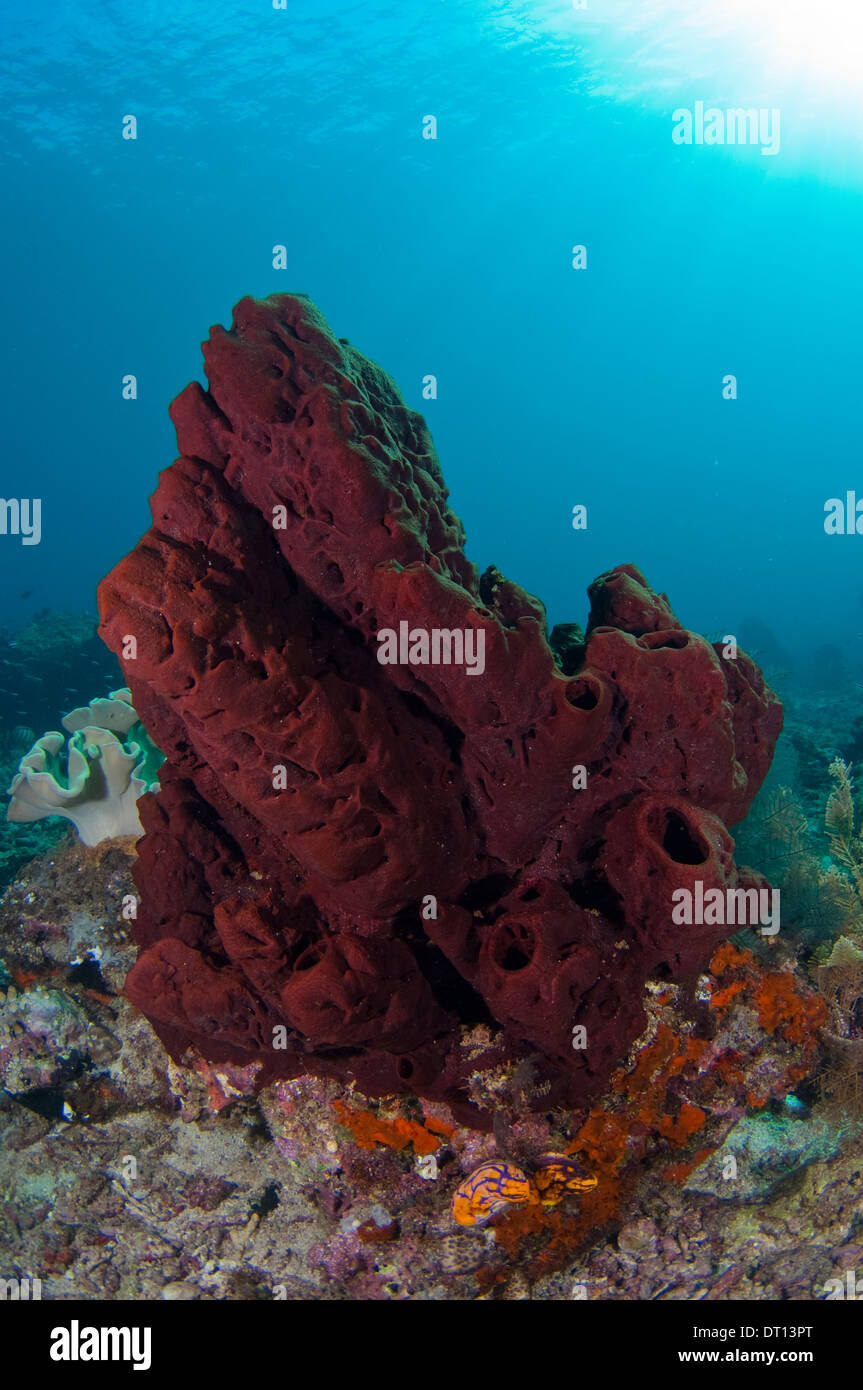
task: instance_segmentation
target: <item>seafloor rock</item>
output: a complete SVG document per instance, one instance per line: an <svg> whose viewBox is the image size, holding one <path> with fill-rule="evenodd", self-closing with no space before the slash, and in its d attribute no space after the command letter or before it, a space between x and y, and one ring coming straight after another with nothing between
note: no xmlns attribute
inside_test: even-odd
<svg viewBox="0 0 863 1390"><path fill-rule="evenodd" d="M152 1048L148 1025L128 1004L120 991L135 954L125 913L137 901L130 873L133 849L129 841L107 841L95 848L84 847L70 829L63 843L26 866L0 899L0 1087L37 1113L55 1119L85 1118L93 1124L117 1106L175 1107L165 1074L165 1058Z"/></svg>
<svg viewBox="0 0 863 1390"><path fill-rule="evenodd" d="M780 1300L817 1301L829 1296L829 1282L859 1263L859 1245L854 1244L859 1220L859 1196L854 1196L863 1175L863 1156L847 1153L829 1163L813 1163L801 1171L797 1184L757 1203L733 1205L713 1197L701 1197L672 1185L642 1196L640 1205L657 1226L657 1239L636 1248L626 1227L616 1239L596 1247L573 1264L565 1277L559 1274L536 1283L531 1294L534 1299L577 1297L593 1300L712 1301Z"/></svg>
<svg viewBox="0 0 863 1390"><path fill-rule="evenodd" d="M800 1119L792 1115L768 1113L743 1117L726 1137L722 1145L704 1162L694 1169L684 1186L687 1191L709 1193L724 1200L754 1201L762 1199L777 1186L811 1162L833 1157L839 1149L838 1132L818 1115Z"/></svg>
<svg viewBox="0 0 863 1390"><path fill-rule="evenodd" d="M41 1279L43 1299L320 1300L621 1299L824 1298L828 1280L860 1266L860 1200L863 1157L846 1155L804 1168L759 1203L724 1201L682 1187L705 1148L717 1148L747 1105L776 1107L794 1080L815 1067L816 1018L805 978L789 957L763 964L725 944L698 989L705 997L699 1037L678 987L656 985L650 992L648 1031L600 1101L585 1112L525 1113L535 1089L546 1095L533 1062L483 1068L491 1027L477 1024L462 1044L473 1063L476 1107L496 1111L494 1135L461 1125L445 1104L399 1096L377 1103L333 1080L300 1077L246 1094L255 1065L209 1064L190 1053L181 1069L153 1045L147 1020L96 973L100 962L112 980L133 950L122 938L129 858L119 846L88 851L71 836L59 852L29 865L0 901L0 950L16 980L6 1017L47 1020L46 1048L55 1108L37 1105L32 1092L0 1093L0 1275ZM515 1163L561 1150L577 1151L600 1180L594 1190L549 1210L515 1207L486 1225L460 1229L452 1218L453 1193L478 1164L508 1155ZM69 1041L87 1058L80 1075L62 1062ZM77 1021L75 1038L56 1028L60 1012ZM76 936L63 947L64 902Z"/></svg>
<svg viewBox="0 0 863 1390"><path fill-rule="evenodd" d="M22 994L11 984L6 992L0 990L0 1087L11 1095L19 1096L36 1091L56 1088L82 1071L90 1059L88 1022L69 997L58 991L35 989Z"/></svg>
<svg viewBox="0 0 863 1390"><path fill-rule="evenodd" d="M100 586L101 633L119 656L142 722L167 757L160 792L139 803L145 834L134 874L143 900L135 931L141 950L127 989L177 1059L190 1044L215 1062L263 1062L259 1080L308 1072L355 1078L369 1095L401 1090L463 1102L470 1067L458 1050L461 1025L495 1022L498 1058L532 1057L545 1106L595 1095L643 1027L642 992L648 975L689 979L704 965L725 927L672 924L672 891L760 884L735 868L727 826L743 817L767 770L781 723L781 707L745 654L732 661L681 626L632 565L612 570L593 584L586 647L570 643L557 666L541 604L491 568L482 578L468 560L427 430L380 370L332 333L308 299L286 295L238 304L231 331L214 328L204 351L209 390L192 383L172 406L182 458L163 473L152 503L154 527ZM436 632L456 633L465 650L439 648L440 662L381 664L384 631L407 632L417 658ZM587 1048L571 1046L574 1026L586 1027ZM573 789L576 766L586 769L586 787Z"/></svg>
<svg viewBox="0 0 863 1390"><path fill-rule="evenodd" d="M128 908L138 903L130 872L135 850L132 840L111 840L91 849L83 846L72 831L67 829L65 840L51 851L33 860L9 886L0 902L0 958L14 983L22 989L34 982L55 987L87 989L104 997L119 994L134 958Z"/></svg>

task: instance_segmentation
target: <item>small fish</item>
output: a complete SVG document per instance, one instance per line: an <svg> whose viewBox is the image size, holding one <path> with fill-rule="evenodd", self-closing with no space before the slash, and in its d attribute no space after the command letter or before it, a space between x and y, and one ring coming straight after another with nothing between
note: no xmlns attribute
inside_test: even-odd
<svg viewBox="0 0 863 1390"><path fill-rule="evenodd" d="M31 589L25 589L20 595L20 600L25 600L32 596L35 590Z"/></svg>

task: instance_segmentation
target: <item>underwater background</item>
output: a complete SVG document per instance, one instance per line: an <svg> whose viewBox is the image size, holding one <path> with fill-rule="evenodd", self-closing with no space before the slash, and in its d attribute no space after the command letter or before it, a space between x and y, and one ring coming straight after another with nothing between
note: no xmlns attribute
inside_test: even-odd
<svg viewBox="0 0 863 1390"><path fill-rule="evenodd" d="M850 83L855 34L830 28L835 5L824 7L813 37L805 6L602 3L575 9L570 0L404 0L391 4L293 0L282 10L269 3L59 3L42 19L28 5L3 4L0 82L7 208L0 234L8 284L3 354L8 401L4 490L43 498L42 543L0 545L5 621L21 625L41 606L91 606L96 583L147 527L147 498L176 450L166 404L202 368L196 344L242 295L300 290L313 296L337 331L389 370L410 405L425 413L476 564L496 563L546 603L551 621L584 620L586 583L611 564L636 559L655 589L668 591L683 623L700 631L736 630L748 616L765 621L808 676L817 645L835 643L859 677L863 595L854 541L824 534L824 501L854 487L859 450L857 281L863 222L859 95ZM699 101L781 110L781 148L675 145L671 112ZM588 531L572 531L572 506L588 506ZM137 376L138 400L122 399L124 374ZM122 139L122 118L137 116L137 140ZM573 246L587 247L587 270L572 269ZM737 376L737 400L722 399L723 377ZM438 399L423 400L422 379L433 373ZM286 246L286 269L273 271L274 245ZM436 117L437 139L423 139L423 117Z"/></svg>
<svg viewBox="0 0 863 1390"><path fill-rule="evenodd" d="M495 1110L494 1149L440 1101L411 1109L357 1108L333 1078L282 1081L258 1104L242 1068L185 1075L156 1050L146 1021L119 998L135 953L117 907L132 891L128 822L89 859L57 816L0 826L0 1080L25 1231L45 1217L18 1151L35 1144L32 1163L60 1171L53 1127L81 1116L109 1127L137 1105L142 1129L115 1142L159 1150L161 1115L178 1107L195 1151L176 1210L165 1186L138 1224L177 1222L164 1280L138 1253L89 1285L76 1197L38 1194L69 1230L16 1271L50 1282L71 1268L78 1297L255 1297L282 1277L292 1297L661 1297L817 1298L835 1274L863 1267L860 1137L863 1112L863 819L854 770L863 757L863 531L830 532L831 498L861 511L859 265L863 234L863 21L844 0L823 0L817 24L798 0L690 0L284 0L58 3L43 15L7 0L0 7L0 125L7 214L0 222L6 284L2 371L7 409L2 497L41 499L39 543L0 533L0 772L5 790L33 743L71 711L125 687L120 665L96 633L96 588L150 526L149 499L178 450L167 406L189 381L205 382L199 344L244 295L309 294L339 336L382 367L428 424L471 562L500 570L545 604L549 626L587 621L587 585L616 565L636 564L684 626L719 646L733 635L784 702L785 728L763 790L734 834L738 860L782 888L784 929L777 949L742 932L713 956L711 1029L694 1033L682 992L654 992L650 1036L608 1112L584 1112L567 1135L599 1184L573 1217L531 1226L534 1188L548 1181L565 1125L528 1116L543 1093L529 1057L513 1074L477 1079L470 1102ZM498 1230L496 1255L476 1260L432 1186L440 1170L468 1180L498 1153L525 1163L531 1206ZM756 108L763 120L749 143L680 141L680 113ZM315 1194L315 1242L286 1276L259 1233L283 1221L277 1252L309 1216L283 1176L287 1164ZM189 1255L197 1240L215 1261L225 1204L254 1225L255 1251L202 1276ZM121 757L155 790L161 756L121 698ZM740 1253L765 1242L745 1204L777 1201L789 1223L775 1265ZM720 1162L732 1154L746 1171L740 1219L726 1220ZM438 1263L420 1268L421 1231L407 1220L420 1181ZM257 1123L274 1139L250 1175L243 1146ZM588 1188L576 1169L558 1176L569 1197ZM637 1192L629 1165L659 1157ZM827 1213L825 1163L843 1195ZM480 1053L488 1041L472 1016L466 1042Z"/></svg>

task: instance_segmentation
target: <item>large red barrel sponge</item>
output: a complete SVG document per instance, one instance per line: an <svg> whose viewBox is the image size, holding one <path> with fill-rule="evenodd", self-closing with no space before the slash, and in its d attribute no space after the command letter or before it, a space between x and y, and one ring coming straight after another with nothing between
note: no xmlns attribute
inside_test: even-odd
<svg viewBox="0 0 863 1390"><path fill-rule="evenodd" d="M641 1002L647 978L688 979L706 964L725 927L674 925L672 896L676 889L760 886L761 880L735 867L728 826L743 818L767 770L781 725L781 707L745 654L733 660L682 627L635 567L624 565L595 581L585 643L571 637L557 662L541 605L493 568L481 577L469 561L426 426L380 370L332 332L308 298L281 295L237 305L230 331L215 327L204 349L209 391L193 383L172 404L181 457L162 474L152 502L153 528L100 585L101 634L120 659L140 717L167 758L159 792L140 801L138 958L126 988L174 1056L260 1064L259 1079L309 1072L355 1079L368 1094L405 1089L463 1104L478 1048L464 1045L465 1025L486 1024L483 1065L531 1057L544 1106L579 1103L598 1092L645 1025ZM409 634L402 650L383 631ZM434 649L433 634L457 633Z"/></svg>

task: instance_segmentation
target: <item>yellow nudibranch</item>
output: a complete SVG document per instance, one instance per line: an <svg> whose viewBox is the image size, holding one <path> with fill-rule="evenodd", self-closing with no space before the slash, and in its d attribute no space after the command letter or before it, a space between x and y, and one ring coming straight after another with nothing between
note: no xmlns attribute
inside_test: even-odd
<svg viewBox="0 0 863 1390"><path fill-rule="evenodd" d="M453 1201L453 1217L462 1226L472 1226L502 1210L508 1203L555 1206L569 1193L589 1190L597 1185L597 1177L587 1175L577 1160L566 1155L547 1154L538 1159L530 1177L509 1161L493 1161L482 1164L457 1188Z"/></svg>
<svg viewBox="0 0 863 1390"><path fill-rule="evenodd" d="M587 1174L579 1162L571 1156L558 1154L546 1154L538 1159L532 1180L539 1195L539 1201L544 1206L555 1206L569 1193L591 1190L597 1186L598 1180L596 1176Z"/></svg>

